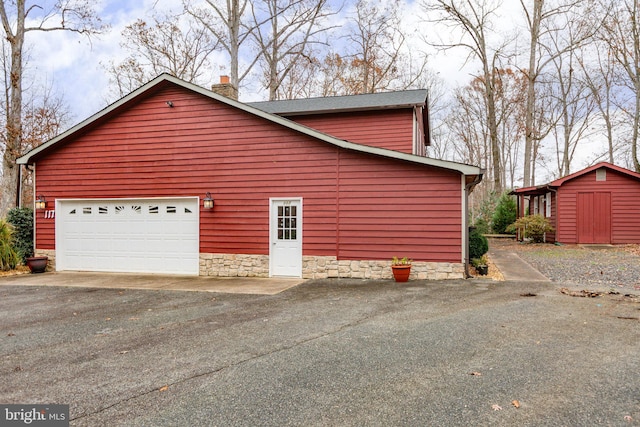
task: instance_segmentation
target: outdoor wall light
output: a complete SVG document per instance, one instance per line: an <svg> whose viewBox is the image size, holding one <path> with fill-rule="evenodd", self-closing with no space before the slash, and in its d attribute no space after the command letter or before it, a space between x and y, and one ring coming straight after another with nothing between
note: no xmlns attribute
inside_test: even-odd
<svg viewBox="0 0 640 427"><path fill-rule="evenodd" d="M45 209L46 207L46 200L44 196L43 195L39 195L38 194L37 199L35 202L35 209Z"/></svg>
<svg viewBox="0 0 640 427"><path fill-rule="evenodd" d="M207 192L204 199L203 200L203 205L204 209L212 209L214 206L214 200L211 196L210 192Z"/></svg>

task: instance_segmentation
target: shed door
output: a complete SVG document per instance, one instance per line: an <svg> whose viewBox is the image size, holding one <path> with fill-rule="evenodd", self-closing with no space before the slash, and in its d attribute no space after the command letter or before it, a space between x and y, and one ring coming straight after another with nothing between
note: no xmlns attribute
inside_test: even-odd
<svg viewBox="0 0 640 427"><path fill-rule="evenodd" d="M270 235L271 233L270 258L270 276L281 276L302 277L302 199L280 200L272 199L271 204Z"/></svg>
<svg viewBox="0 0 640 427"><path fill-rule="evenodd" d="M578 243L595 244L607 244L611 243L611 192L590 192L588 193L578 193L577 206L577 231Z"/></svg>
<svg viewBox="0 0 640 427"><path fill-rule="evenodd" d="M172 199L73 200L56 202L56 265L59 270L178 274L198 275L199 266L199 221L198 198L178 198Z"/></svg>

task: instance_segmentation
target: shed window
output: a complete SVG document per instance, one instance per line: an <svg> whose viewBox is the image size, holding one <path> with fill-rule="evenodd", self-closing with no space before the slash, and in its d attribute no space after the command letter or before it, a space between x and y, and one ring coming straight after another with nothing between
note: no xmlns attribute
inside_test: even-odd
<svg viewBox="0 0 640 427"><path fill-rule="evenodd" d="M606 169L602 168L596 170L596 181L606 181Z"/></svg>
<svg viewBox="0 0 640 427"><path fill-rule="evenodd" d="M547 192L549 193L546 193L545 202L545 216L547 217L551 217L551 197L552 193L551 192Z"/></svg>

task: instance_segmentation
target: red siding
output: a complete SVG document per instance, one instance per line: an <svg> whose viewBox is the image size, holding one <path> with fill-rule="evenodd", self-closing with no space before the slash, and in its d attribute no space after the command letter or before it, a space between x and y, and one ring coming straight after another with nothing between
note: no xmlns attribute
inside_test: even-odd
<svg viewBox="0 0 640 427"><path fill-rule="evenodd" d="M616 244L631 243L640 243L640 195L640 181L613 170L606 169L606 181L596 181L596 170L565 182L558 190L559 206L557 240L563 243L580 243L578 228L578 193L611 193L611 199L611 239L610 243Z"/></svg>
<svg viewBox="0 0 640 427"><path fill-rule="evenodd" d="M362 144L400 151L413 154L413 109L399 109L395 110L315 115L311 116L298 116L288 117L292 120L323 132L345 140Z"/></svg>
<svg viewBox="0 0 640 427"><path fill-rule="evenodd" d="M461 262L462 230L461 188L462 182L460 174L424 168L415 165L398 163L391 164L379 158L368 158L366 162L359 156L348 152L340 154L340 192L339 217L340 259L359 259L358 254L364 251L371 254L370 259L387 259L394 255L407 256L416 260L451 262Z"/></svg>
<svg viewBox="0 0 640 427"><path fill-rule="evenodd" d="M124 111L107 122L91 129L37 161L37 193L46 195L47 199L192 196L201 196L210 191L215 200L215 209L200 212L200 252L269 254L269 197L303 197L303 255L334 255L344 259L388 259L395 254L425 261L461 262L461 179L460 174L364 154L349 152L188 91L175 88L164 90ZM54 249L54 220L44 219L39 211L37 221L37 249ZM173 109L165 105L168 100L173 102Z"/></svg>

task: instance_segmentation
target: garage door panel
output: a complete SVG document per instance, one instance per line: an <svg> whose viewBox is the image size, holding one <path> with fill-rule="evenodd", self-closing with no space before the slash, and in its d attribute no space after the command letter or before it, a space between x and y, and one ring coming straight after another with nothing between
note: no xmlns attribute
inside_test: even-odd
<svg viewBox="0 0 640 427"><path fill-rule="evenodd" d="M129 272L183 274L198 274L199 230L198 198L187 199L164 199L60 201L56 218L56 243L59 269L67 270Z"/></svg>

